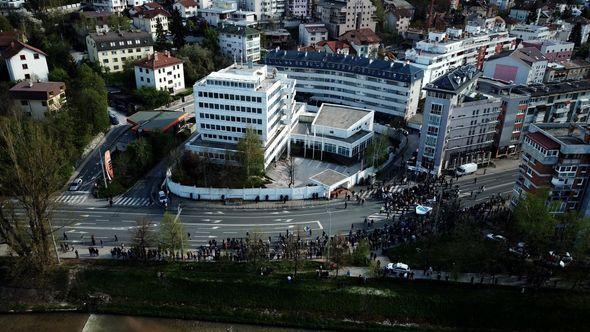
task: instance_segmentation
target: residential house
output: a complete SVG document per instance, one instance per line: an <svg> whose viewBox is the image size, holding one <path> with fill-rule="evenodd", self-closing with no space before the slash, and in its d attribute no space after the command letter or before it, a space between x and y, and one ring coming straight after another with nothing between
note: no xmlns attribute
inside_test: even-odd
<svg viewBox="0 0 590 332"><path fill-rule="evenodd" d="M521 44L525 47L533 47L538 49L545 57L549 62L570 60L573 53L574 48L575 44L573 42L569 42L557 40L524 40Z"/></svg>
<svg viewBox="0 0 590 332"><path fill-rule="evenodd" d="M590 62L583 60L566 60L564 61L552 62L548 64L544 79L544 82L549 83L557 82L574 81L584 80L588 78L590 71Z"/></svg>
<svg viewBox="0 0 590 332"><path fill-rule="evenodd" d="M173 5L174 9L179 11L182 18L186 19L198 16L198 4L196 1L192 0L176 0L176 1Z"/></svg>
<svg viewBox="0 0 590 332"><path fill-rule="evenodd" d="M38 81L36 80L47 81L48 79L48 68L46 58L47 54L44 52L36 48L17 40L12 40L8 46L2 50L2 56L5 61L9 76L11 81L28 80Z"/></svg>
<svg viewBox="0 0 590 332"><path fill-rule="evenodd" d="M376 7L372 4L371 0L324 0L319 2L317 7L321 22L325 23L328 29L330 37L335 39L347 32L353 30L358 30L364 28L368 28L375 31L376 25L375 15Z"/></svg>
<svg viewBox="0 0 590 332"><path fill-rule="evenodd" d="M122 12L126 7L126 2L123 0L91 0L90 3L96 10L97 11L104 11L118 13Z"/></svg>
<svg viewBox="0 0 590 332"><path fill-rule="evenodd" d="M220 49L223 54L237 61L253 61L255 62L260 60L260 51L261 47L260 42L260 32L252 28L237 26L229 24L222 24L218 36Z"/></svg>
<svg viewBox="0 0 590 332"><path fill-rule="evenodd" d="M143 31L150 33L153 39L156 40L157 34L158 24L161 24L163 33L169 32L168 21L171 16L169 12L163 9L159 8L155 9L151 9L143 7L139 7L142 9L137 11L135 15L132 16L133 21L133 25L137 28Z"/></svg>
<svg viewBox="0 0 590 332"><path fill-rule="evenodd" d="M168 51L164 52L157 52L150 54L146 58L136 62L134 68L137 89L144 87L152 87L158 90L167 91L173 94L174 93L185 90L183 65L183 61L170 55Z"/></svg>
<svg viewBox="0 0 590 332"><path fill-rule="evenodd" d="M126 32L90 33L86 38L86 42L88 57L90 61L96 63L110 72L117 72L122 71L126 62L138 60L147 57L148 54L152 54L154 41L149 33L142 31L137 32L129 31Z"/></svg>
<svg viewBox="0 0 590 332"><path fill-rule="evenodd" d="M35 82L32 80L25 80L18 83L9 90L9 96L20 108L24 115L35 120L43 120L48 113L60 110L66 104L65 84L62 82Z"/></svg>
<svg viewBox="0 0 590 332"><path fill-rule="evenodd" d="M314 45L318 42L328 40L328 31L324 23L318 24L299 24L299 44L302 46L307 46Z"/></svg>
<svg viewBox="0 0 590 332"><path fill-rule="evenodd" d="M359 30L351 30L340 36L339 40L345 42L351 46L354 50L357 56L368 57L376 57L379 49L381 40L374 31L368 28L364 28Z"/></svg>

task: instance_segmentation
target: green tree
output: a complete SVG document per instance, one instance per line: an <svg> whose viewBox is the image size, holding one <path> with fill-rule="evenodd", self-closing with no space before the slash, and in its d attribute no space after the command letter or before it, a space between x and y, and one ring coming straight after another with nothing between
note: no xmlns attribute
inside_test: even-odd
<svg viewBox="0 0 590 332"><path fill-rule="evenodd" d="M72 48L68 43L56 35L53 35L43 41L42 49L47 53L47 63L50 70L57 68L63 68L68 69L76 66L73 58L70 53L70 51Z"/></svg>
<svg viewBox="0 0 590 332"><path fill-rule="evenodd" d="M143 260L147 260L147 250L155 245L157 238L154 230L149 219L144 217L138 220L135 228L132 235L132 247L139 258Z"/></svg>
<svg viewBox="0 0 590 332"><path fill-rule="evenodd" d="M152 132L149 137L150 143L153 148L153 154L155 159L159 160L167 156L174 148L174 137L172 133Z"/></svg>
<svg viewBox="0 0 590 332"><path fill-rule="evenodd" d="M10 22L8 18L4 16L0 16L0 32L8 32L13 31L13 27Z"/></svg>
<svg viewBox="0 0 590 332"><path fill-rule="evenodd" d="M56 82L62 82L66 83L66 87L70 81L70 78L67 71L62 68L57 67L59 68L55 68L49 72L49 81Z"/></svg>
<svg viewBox="0 0 590 332"><path fill-rule="evenodd" d="M162 220L160 224L159 232L160 238L160 246L164 249L171 251L171 256L175 259L179 251L182 252L187 243L187 239L185 235L184 225L182 223L180 219L168 213L165 213Z"/></svg>
<svg viewBox="0 0 590 332"><path fill-rule="evenodd" d="M258 176L264 173L264 150L258 133L253 128L247 128L244 137L237 143L238 159L240 163L243 175L248 179L252 176Z"/></svg>
<svg viewBox="0 0 590 332"><path fill-rule="evenodd" d="M180 13L178 9L174 9L171 14L171 18L169 26L170 33L173 35L173 43L174 47L178 49L182 48L185 44L185 31L186 29L183 23L183 20Z"/></svg>
<svg viewBox="0 0 590 332"><path fill-rule="evenodd" d="M389 139L386 135L375 135L368 146L365 154L366 160L367 165L371 165L373 167L379 166L382 163L387 159L390 144Z"/></svg>
<svg viewBox="0 0 590 332"><path fill-rule="evenodd" d="M186 86L191 86L198 80L204 77L215 70L215 64L213 60L214 56L212 52L198 45L186 45L180 49L178 56L184 60L185 82Z"/></svg>
<svg viewBox="0 0 590 332"><path fill-rule="evenodd" d="M582 38L582 26L580 22L577 22L572 29L569 39L569 41L574 43L576 48L580 47Z"/></svg>
<svg viewBox="0 0 590 332"><path fill-rule="evenodd" d="M164 90L158 90L152 87L142 87L136 91L136 96L139 101L143 104L146 109L154 109L165 105L171 102L172 98L169 92Z"/></svg>
<svg viewBox="0 0 590 332"><path fill-rule="evenodd" d="M215 54L219 54L219 46L218 33L215 29L208 27L206 27L204 31L204 38L202 42L203 47L207 48Z"/></svg>
<svg viewBox="0 0 590 332"><path fill-rule="evenodd" d="M108 104L107 100L108 96L105 83L102 77L85 64L82 64L78 69L76 75L68 88L68 103L72 111L72 114L79 123L82 133L93 135L106 130L109 126L108 109Z"/></svg>
<svg viewBox="0 0 590 332"><path fill-rule="evenodd" d="M519 200L514 212L516 230L527 244L527 246L532 255L541 256L551 249L553 236L555 232L558 222L550 212L551 207L547 205L548 192L544 190L534 194L529 193Z"/></svg>
<svg viewBox="0 0 590 332"><path fill-rule="evenodd" d="M156 37L155 48L160 51L163 50L167 48L167 42L165 32L162 24L160 19L158 18L156 22Z"/></svg>
<svg viewBox="0 0 590 332"><path fill-rule="evenodd" d="M154 161L152 150L152 147L148 140L140 137L140 138L128 144L126 152L129 156L130 160L130 164L129 166L132 173L136 176L144 173L147 169L153 165Z"/></svg>

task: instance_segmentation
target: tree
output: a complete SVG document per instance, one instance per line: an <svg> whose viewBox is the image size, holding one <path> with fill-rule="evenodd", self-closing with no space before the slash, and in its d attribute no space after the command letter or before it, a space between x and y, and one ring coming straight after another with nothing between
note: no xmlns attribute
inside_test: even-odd
<svg viewBox="0 0 590 332"><path fill-rule="evenodd" d="M187 238L184 236L185 232L184 227L180 219L168 213L165 213L161 222L160 227L159 233L160 237L160 245L162 248L170 251L170 254L175 260L177 255L178 251L182 252L187 243Z"/></svg>
<svg viewBox="0 0 590 332"><path fill-rule="evenodd" d="M129 167L133 175L137 175L141 174L153 165L153 158L152 147L148 140L140 137L140 138L134 141L127 146L126 154L128 154L131 162Z"/></svg>
<svg viewBox="0 0 590 332"><path fill-rule="evenodd" d="M578 22L573 26L569 39L569 41L574 43L576 48L580 47L582 38L582 26L580 22Z"/></svg>
<svg viewBox="0 0 590 332"><path fill-rule="evenodd" d="M202 42L203 47L207 48L208 49L214 53L212 54L218 54L219 52L219 46L218 33L216 30L209 27L206 27L204 31L204 38Z"/></svg>
<svg viewBox="0 0 590 332"><path fill-rule="evenodd" d="M247 235L246 242L246 249L245 253L247 260L255 266L255 268L258 268L261 261L265 262L268 258L269 249L262 239L261 235L257 231Z"/></svg>
<svg viewBox="0 0 590 332"><path fill-rule="evenodd" d="M390 144L388 136L383 135L375 135L368 146L365 154L366 158L367 165L372 165L370 166L375 167L383 163L387 158Z"/></svg>
<svg viewBox="0 0 590 332"><path fill-rule="evenodd" d="M151 87L142 87L136 91L136 96L139 101L141 101L145 108L151 110L165 105L171 102L172 98L169 92L164 90L159 90L155 88Z"/></svg>
<svg viewBox="0 0 590 332"><path fill-rule="evenodd" d="M156 37L155 48L158 50L163 50L167 48L167 42L165 32L162 24L160 19L158 18L156 22Z"/></svg>
<svg viewBox="0 0 590 332"><path fill-rule="evenodd" d="M291 233L285 237L285 249L286 259L292 260L293 266L293 277L296 277L299 267L301 260L305 258L307 254L306 248L300 236L300 228L295 233Z"/></svg>
<svg viewBox="0 0 590 332"><path fill-rule="evenodd" d="M56 68L55 68L49 72L49 81L56 82L62 82L66 83L67 86L69 84L70 78L67 71L60 67Z"/></svg>
<svg viewBox="0 0 590 332"><path fill-rule="evenodd" d="M10 82L0 82L0 100L4 101L0 105L0 115L8 116L9 115L20 112L20 110L13 100L10 96L9 91L11 86Z"/></svg>
<svg viewBox="0 0 590 332"><path fill-rule="evenodd" d="M185 76L185 82L187 86L191 86L198 80L215 70L215 64L213 60L214 54L207 49L197 45L186 45L180 49L178 56L185 60L184 66Z"/></svg>
<svg viewBox="0 0 590 332"><path fill-rule="evenodd" d="M339 269L343 265L345 256L348 250L348 243L344 236L340 235L332 237L329 242L329 254L328 259L336 265L336 274L338 277Z"/></svg>
<svg viewBox="0 0 590 332"><path fill-rule="evenodd" d="M4 16L0 16L0 32L9 32L13 31L13 27L10 22L9 19Z"/></svg>
<svg viewBox="0 0 590 332"><path fill-rule="evenodd" d="M18 207L24 210L24 214L20 216L14 213L14 206L11 201L7 200L0 202L0 238L4 239L11 250L19 256L31 272L43 272L55 263L57 253L52 243L53 233L51 225L52 196L65 181L64 169L68 164L58 141L39 123L31 121L24 121L19 117L14 115L7 118L3 118L0 124L0 189L4 194L16 199Z"/></svg>
<svg viewBox="0 0 590 332"><path fill-rule="evenodd" d="M525 242L531 255L541 256L547 253L551 248L553 236L557 225L557 221L550 212L550 208L547 203L548 191L541 191L534 194L528 193L520 199L515 209L514 214L516 230Z"/></svg>
<svg viewBox="0 0 590 332"><path fill-rule="evenodd" d="M258 133L253 128L247 128L244 137L237 143L238 159L240 163L243 175L248 179L252 176L257 176L263 174L264 170L264 150Z"/></svg>
<svg viewBox="0 0 590 332"><path fill-rule="evenodd" d="M170 33L173 35L173 43L174 47L178 49L182 48L185 44L185 31L186 29L183 23L182 17L178 9L174 9L171 14L171 18L169 26Z"/></svg>
<svg viewBox="0 0 590 332"><path fill-rule="evenodd" d="M136 227L132 236L132 247L140 259L147 260L147 250L154 245L155 241L155 236L153 228L151 226L150 221L146 218L142 218L137 221Z"/></svg>
<svg viewBox="0 0 590 332"><path fill-rule="evenodd" d="M109 127L107 92L105 83L101 76L95 72L86 64L82 64L78 69L68 89L68 103L72 111L74 118L79 121L82 134L86 130L91 136L103 131Z"/></svg>

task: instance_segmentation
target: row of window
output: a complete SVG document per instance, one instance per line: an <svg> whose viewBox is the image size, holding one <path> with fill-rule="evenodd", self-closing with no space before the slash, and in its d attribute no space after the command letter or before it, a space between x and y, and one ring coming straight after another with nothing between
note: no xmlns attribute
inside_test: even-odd
<svg viewBox="0 0 590 332"><path fill-rule="evenodd" d="M219 110L234 111L240 112L251 113L262 114L262 108L246 107L245 106L225 105L199 102L199 108L203 108Z"/></svg>
<svg viewBox="0 0 590 332"><path fill-rule="evenodd" d="M261 125L262 123L262 119L255 119L243 117L228 116L216 114L205 113L201 113L200 112L199 117L203 119L210 119L224 121L239 122L251 124L257 124Z"/></svg>
<svg viewBox="0 0 590 332"><path fill-rule="evenodd" d="M236 142L240 140L240 138L232 136L223 135L211 134L204 134L202 135L206 138L213 139L219 139L227 141L236 141Z"/></svg>
<svg viewBox="0 0 590 332"><path fill-rule="evenodd" d="M233 132L244 133L246 132L247 128L230 126L201 123L200 127L202 128L200 129L205 129L223 131ZM254 130L260 135L262 135L262 130Z"/></svg>
<svg viewBox="0 0 590 332"><path fill-rule="evenodd" d="M211 79L207 79L207 85L213 85L231 87L254 89L255 87L254 83L248 83L229 81L223 81Z"/></svg>
<svg viewBox="0 0 590 332"><path fill-rule="evenodd" d="M257 97L246 95L238 95L223 93L218 93L199 91L198 94L199 97L211 98L216 99L222 99L239 101L250 102L255 102L259 103L263 102L261 97Z"/></svg>
<svg viewBox="0 0 590 332"><path fill-rule="evenodd" d="M26 56L25 54L21 54L20 56L20 60L26 61L24 60L26 60ZM40 57L38 53L34 53L33 58L35 59L39 59Z"/></svg>

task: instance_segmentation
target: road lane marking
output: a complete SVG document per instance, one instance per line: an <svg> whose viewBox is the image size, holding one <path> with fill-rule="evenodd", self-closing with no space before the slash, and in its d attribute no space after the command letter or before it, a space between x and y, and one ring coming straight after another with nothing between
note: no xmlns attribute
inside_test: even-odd
<svg viewBox="0 0 590 332"><path fill-rule="evenodd" d="M94 219L98 222L107 222L111 220L108 219Z"/></svg>
<svg viewBox="0 0 590 332"><path fill-rule="evenodd" d="M221 232L224 234L238 234L238 232Z"/></svg>

